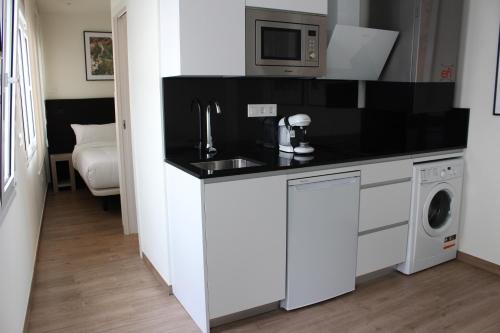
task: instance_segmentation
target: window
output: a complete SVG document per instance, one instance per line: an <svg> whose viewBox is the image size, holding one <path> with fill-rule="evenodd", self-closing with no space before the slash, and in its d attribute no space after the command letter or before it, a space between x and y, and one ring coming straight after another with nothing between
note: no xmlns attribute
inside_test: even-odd
<svg viewBox="0 0 500 333"><path fill-rule="evenodd" d="M16 61L15 52L17 28L16 29L17 19L17 0L1 0L0 35L1 39L0 43L1 71L0 79L1 93L1 117L2 123L0 129L0 166L1 182L0 201L2 208L7 204L14 193L14 133L15 105Z"/></svg>
<svg viewBox="0 0 500 333"><path fill-rule="evenodd" d="M36 135L34 113L31 68L29 60L29 51L26 21L20 13L19 18L18 50L18 59L19 81L21 101L22 114L24 133L25 146L29 161L33 157L36 150Z"/></svg>

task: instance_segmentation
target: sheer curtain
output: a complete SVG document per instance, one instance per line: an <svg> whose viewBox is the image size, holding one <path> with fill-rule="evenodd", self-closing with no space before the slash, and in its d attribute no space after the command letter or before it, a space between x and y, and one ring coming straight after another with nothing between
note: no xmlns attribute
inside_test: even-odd
<svg viewBox="0 0 500 333"><path fill-rule="evenodd" d="M34 105L34 112L36 128L37 151L36 156L39 172L41 172L46 161L47 157L47 148L46 129L44 85L43 60L43 49L41 25L37 5L35 0L24 0L24 6L20 6L21 10L24 10L24 15L27 21L27 25L30 53L30 61L32 74Z"/></svg>

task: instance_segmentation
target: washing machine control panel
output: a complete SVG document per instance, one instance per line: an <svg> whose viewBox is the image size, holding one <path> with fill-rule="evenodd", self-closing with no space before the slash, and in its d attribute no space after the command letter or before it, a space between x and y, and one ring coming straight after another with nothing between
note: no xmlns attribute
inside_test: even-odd
<svg viewBox="0 0 500 333"><path fill-rule="evenodd" d="M450 165L448 166L435 166L421 169L420 174L421 182L424 183L437 182L454 178L462 176L462 170L461 166Z"/></svg>

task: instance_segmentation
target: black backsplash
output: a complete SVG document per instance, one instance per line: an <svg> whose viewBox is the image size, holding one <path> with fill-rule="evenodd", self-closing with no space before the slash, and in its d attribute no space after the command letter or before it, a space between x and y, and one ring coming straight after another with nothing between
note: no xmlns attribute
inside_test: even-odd
<svg viewBox="0 0 500 333"><path fill-rule="evenodd" d="M198 98L203 104L203 129L205 122L204 109L209 101L218 101L222 109L222 115L212 114L213 137L216 147L237 144L256 144L262 134L265 118L247 118L247 104L278 104L278 118L304 112L312 117L312 123L308 130L308 135L313 146L333 151L354 151L366 155L393 153L432 151L467 147L469 109L452 109L453 87L448 84L422 84L415 88L412 84L402 83L392 85L392 95L385 89L377 95L377 84L368 83L367 100L374 107L367 109L358 109L358 82L314 79L252 78L163 78L164 99L165 143L167 153L182 148L192 148L199 141L197 112L191 109L192 100Z"/></svg>
<svg viewBox="0 0 500 333"><path fill-rule="evenodd" d="M214 100L220 103L222 111L221 115L212 114L212 121L214 141L221 145L237 142L247 143L256 141L262 131L264 118L247 118L247 104L278 104L278 118L299 113L306 113L310 115L313 121L309 129L310 136L328 136L334 134L353 134L359 132L359 113L356 109L358 98L357 91L358 83L354 81L308 80L303 79L217 78L165 78L163 82L165 115L165 140L167 150L194 146L198 139L198 117L197 112L191 110L191 101L197 97L202 103L204 116L204 109L208 102Z"/></svg>
<svg viewBox="0 0 500 333"><path fill-rule="evenodd" d="M418 82L416 83L408 82L367 81L366 86L366 106L368 109L396 111L406 113L419 113L444 112L453 108L454 100L455 83L451 82Z"/></svg>

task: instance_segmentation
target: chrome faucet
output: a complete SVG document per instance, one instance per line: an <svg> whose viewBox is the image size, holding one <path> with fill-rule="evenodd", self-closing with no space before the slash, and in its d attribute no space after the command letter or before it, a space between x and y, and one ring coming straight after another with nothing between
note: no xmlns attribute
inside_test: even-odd
<svg viewBox="0 0 500 333"><path fill-rule="evenodd" d="M209 102L206 108L206 146L205 150L208 155L212 155L216 154L217 150L216 149L213 145L213 142L211 126L211 115L212 105L215 107L217 115L222 113L219 103L216 101L212 101L214 102Z"/></svg>

